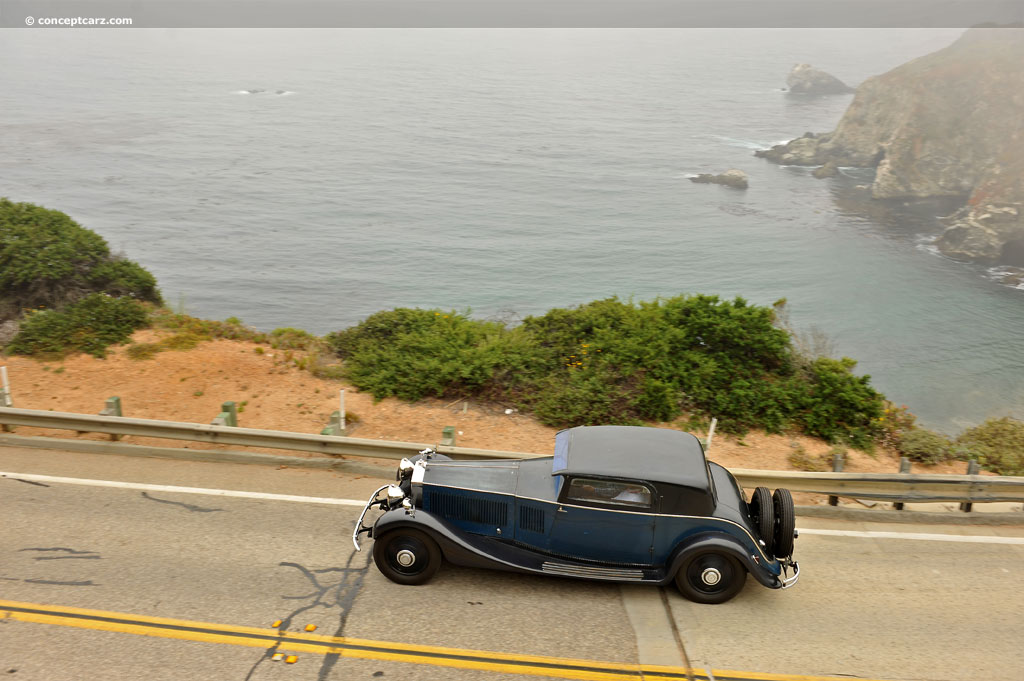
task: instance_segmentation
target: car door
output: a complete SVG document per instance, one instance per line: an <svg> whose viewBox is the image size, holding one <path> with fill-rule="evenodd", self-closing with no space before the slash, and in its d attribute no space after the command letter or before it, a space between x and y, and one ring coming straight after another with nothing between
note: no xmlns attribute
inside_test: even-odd
<svg viewBox="0 0 1024 681"><path fill-rule="evenodd" d="M551 530L548 549L553 553L564 557L622 564L651 564L655 526L657 497L652 486L640 482L573 476L568 479L562 487Z"/></svg>

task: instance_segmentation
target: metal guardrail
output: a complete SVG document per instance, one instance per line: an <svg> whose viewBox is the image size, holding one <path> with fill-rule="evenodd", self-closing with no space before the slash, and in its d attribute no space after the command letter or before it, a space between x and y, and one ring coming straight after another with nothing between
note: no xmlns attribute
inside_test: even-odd
<svg viewBox="0 0 1024 681"><path fill-rule="evenodd" d="M376 440L234 427L99 415L68 413L0 407L0 424L179 440L308 452L326 455L398 459L409 456L427 447L457 459L535 458L545 455L418 443ZM825 473L730 469L741 486L751 488L761 485L771 488L784 487L795 492L807 492L870 500L917 502L1024 502L1024 477L964 475L837 473Z"/></svg>
<svg viewBox="0 0 1024 681"><path fill-rule="evenodd" d="M884 501L919 502L1024 502L1024 477L996 476L881 473L825 473L730 469L742 487L750 488L762 485L770 488L784 487L793 492L818 493L850 498Z"/></svg>
<svg viewBox="0 0 1024 681"><path fill-rule="evenodd" d="M231 445L311 452L327 455L339 455L394 459L410 456L428 447L458 459L530 458L542 455L429 444L365 439L180 422L0 407L0 424L86 432L94 432Z"/></svg>

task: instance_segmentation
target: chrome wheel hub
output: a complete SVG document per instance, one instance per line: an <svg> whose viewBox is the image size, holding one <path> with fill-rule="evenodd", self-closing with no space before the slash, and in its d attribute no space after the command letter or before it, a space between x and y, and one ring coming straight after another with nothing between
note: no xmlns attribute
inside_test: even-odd
<svg viewBox="0 0 1024 681"><path fill-rule="evenodd" d="M701 579L704 584L710 586L716 585L720 582L722 577L720 572L714 568L705 568L701 574Z"/></svg>
<svg viewBox="0 0 1024 681"><path fill-rule="evenodd" d="M407 549L401 549L396 555L396 562L403 567L410 567L417 561L414 553Z"/></svg>

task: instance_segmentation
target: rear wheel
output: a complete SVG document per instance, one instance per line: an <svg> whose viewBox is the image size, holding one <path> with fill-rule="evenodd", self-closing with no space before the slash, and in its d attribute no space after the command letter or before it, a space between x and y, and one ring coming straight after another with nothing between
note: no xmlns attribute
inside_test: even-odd
<svg viewBox="0 0 1024 681"><path fill-rule="evenodd" d="M776 519L774 511L772 494L767 487L756 487L748 505L749 512L760 538L764 543L765 554L769 556L773 555Z"/></svg>
<svg viewBox="0 0 1024 681"><path fill-rule="evenodd" d="M706 604L718 604L729 600L739 593L744 584L747 572L737 559L729 554L713 550L706 550L697 552L686 560L677 573L675 579L677 586L684 597L694 602Z"/></svg>
<svg viewBox="0 0 1024 681"><path fill-rule="evenodd" d="M390 580L399 584L414 585L425 583L438 571L442 561L442 554L436 542L423 532L413 529L400 528L386 533L374 541L373 552L373 559L379 570Z"/></svg>
<svg viewBox="0 0 1024 681"><path fill-rule="evenodd" d="M779 558L785 558L792 555L794 548L795 515L794 506L791 494L788 489L780 488L775 490L772 499L775 519L774 538L774 555Z"/></svg>

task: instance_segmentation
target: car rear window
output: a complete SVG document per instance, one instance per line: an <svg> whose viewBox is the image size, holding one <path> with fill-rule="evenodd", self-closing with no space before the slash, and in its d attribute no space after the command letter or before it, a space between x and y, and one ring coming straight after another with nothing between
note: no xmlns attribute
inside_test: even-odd
<svg viewBox="0 0 1024 681"><path fill-rule="evenodd" d="M583 478L576 477L571 480L567 496L567 500L606 505L639 508L651 508L653 495L650 488L639 483Z"/></svg>

